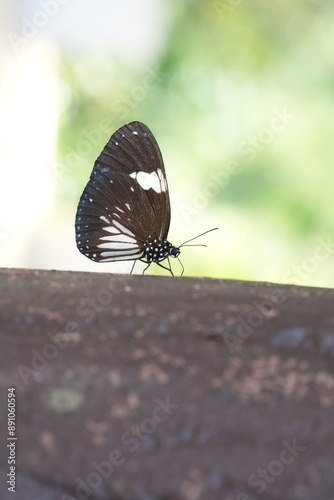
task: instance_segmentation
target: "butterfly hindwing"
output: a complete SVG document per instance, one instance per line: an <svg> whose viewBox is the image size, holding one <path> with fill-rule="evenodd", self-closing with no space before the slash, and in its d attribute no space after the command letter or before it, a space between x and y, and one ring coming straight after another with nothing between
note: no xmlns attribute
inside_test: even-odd
<svg viewBox="0 0 334 500"><path fill-rule="evenodd" d="M96 262L141 259L144 255L145 247L148 237L163 241L167 238L170 219L170 209L168 189L162 156L158 145L149 129L141 122L132 122L118 129L112 136L96 161L89 181L80 199L76 219L76 238L79 251Z"/></svg>

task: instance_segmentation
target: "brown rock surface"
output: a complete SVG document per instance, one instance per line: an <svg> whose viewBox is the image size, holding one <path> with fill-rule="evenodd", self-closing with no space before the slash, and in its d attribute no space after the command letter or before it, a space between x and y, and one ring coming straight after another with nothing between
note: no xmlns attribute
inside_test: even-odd
<svg viewBox="0 0 334 500"><path fill-rule="evenodd" d="M0 328L1 438L0 455L2 499L37 500L254 500L331 500L334 496L334 290L306 287L222 280L3 269L0 273ZM7 387L16 387L16 495L8 491L5 477L8 472Z"/></svg>

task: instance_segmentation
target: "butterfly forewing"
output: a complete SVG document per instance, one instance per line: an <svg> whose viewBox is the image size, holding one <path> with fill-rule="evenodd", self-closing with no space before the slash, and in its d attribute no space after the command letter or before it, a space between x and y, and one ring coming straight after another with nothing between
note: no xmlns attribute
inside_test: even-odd
<svg viewBox="0 0 334 500"><path fill-rule="evenodd" d="M85 255L95 261L108 261L140 259L144 256L145 244L149 238L166 241L170 220L170 208L168 190L163 160L159 147L148 127L139 122L132 122L122 127L114 133L96 161L88 183L79 201L76 219L76 240L79 250Z"/></svg>

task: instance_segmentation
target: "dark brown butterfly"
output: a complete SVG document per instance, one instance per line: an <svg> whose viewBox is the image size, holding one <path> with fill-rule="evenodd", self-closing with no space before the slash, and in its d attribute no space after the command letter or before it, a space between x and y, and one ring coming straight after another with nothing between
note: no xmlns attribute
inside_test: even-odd
<svg viewBox="0 0 334 500"><path fill-rule="evenodd" d="M161 262L170 257L179 257L180 247L173 246L167 239L170 222L170 205L167 181L162 156L158 145L151 131L143 123L135 121L123 126L114 133L95 162L92 173L80 199L76 216L76 244L81 253L95 262L109 262L125 260L139 260L150 265L153 261L173 274L170 267L163 266Z"/></svg>

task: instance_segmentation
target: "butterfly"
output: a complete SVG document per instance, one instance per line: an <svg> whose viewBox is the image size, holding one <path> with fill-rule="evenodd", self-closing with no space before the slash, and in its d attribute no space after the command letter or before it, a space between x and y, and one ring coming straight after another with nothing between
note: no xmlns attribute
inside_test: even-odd
<svg viewBox="0 0 334 500"><path fill-rule="evenodd" d="M152 133L147 126L140 122L134 121L121 127L113 134L95 163L89 180L81 196L77 209L75 225L77 246L80 252L90 259L97 262L109 262L131 260L139 260L148 264L145 271L153 262L172 273L171 267L165 267L161 262L170 257L179 258L181 246L185 245L189 240L178 247L173 246L167 239L171 213L168 187L163 160L159 147Z"/></svg>

